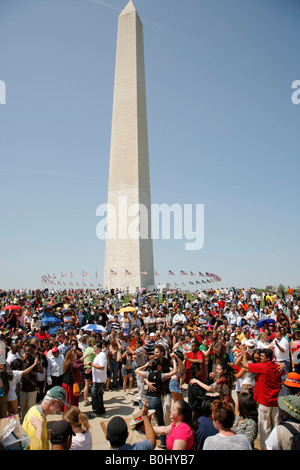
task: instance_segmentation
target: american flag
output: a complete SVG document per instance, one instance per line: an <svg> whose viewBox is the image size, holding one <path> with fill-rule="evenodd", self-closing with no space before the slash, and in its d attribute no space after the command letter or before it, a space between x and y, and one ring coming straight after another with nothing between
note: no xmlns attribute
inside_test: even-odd
<svg viewBox="0 0 300 470"><path fill-rule="evenodd" d="M160 275L155 271L155 275L158 276Z"/></svg>
<svg viewBox="0 0 300 470"><path fill-rule="evenodd" d="M61 277L66 277L67 275L67 274L62 272L61 275Z"/></svg>
<svg viewBox="0 0 300 470"><path fill-rule="evenodd" d="M172 276L176 275L170 270L169 271L169 275L174 275Z"/></svg>
<svg viewBox="0 0 300 470"><path fill-rule="evenodd" d="M141 272L142 275L147 275L147 272L143 270Z"/></svg>
<svg viewBox="0 0 300 470"><path fill-rule="evenodd" d="M199 275L202 277L204 277L204 274L200 272L199 271Z"/></svg>
<svg viewBox="0 0 300 470"><path fill-rule="evenodd" d="M82 275L85 276L89 275L88 274L87 272L83 271Z"/></svg>
<svg viewBox="0 0 300 470"><path fill-rule="evenodd" d="M110 272L111 275L117 275L117 272L116 272L112 270Z"/></svg>
<svg viewBox="0 0 300 470"><path fill-rule="evenodd" d="M196 276L196 274L191 271L190 274L192 276Z"/></svg>
<svg viewBox="0 0 300 470"><path fill-rule="evenodd" d="M187 275L189 274L185 271L181 270L180 274L183 275Z"/></svg>
<svg viewBox="0 0 300 470"><path fill-rule="evenodd" d="M74 277L74 273L72 271L71 273L71 277Z"/></svg>
<svg viewBox="0 0 300 470"><path fill-rule="evenodd" d="M193 285L195 284L191 281L189 281L189 284Z"/></svg>
<svg viewBox="0 0 300 470"><path fill-rule="evenodd" d="M125 272L126 275L130 275L131 277L132 273L126 269Z"/></svg>

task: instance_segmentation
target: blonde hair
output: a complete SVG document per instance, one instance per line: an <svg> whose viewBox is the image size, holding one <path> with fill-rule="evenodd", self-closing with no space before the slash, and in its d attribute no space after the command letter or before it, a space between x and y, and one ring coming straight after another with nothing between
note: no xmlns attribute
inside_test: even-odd
<svg viewBox="0 0 300 470"><path fill-rule="evenodd" d="M85 431L89 431L90 427L90 425L87 416L83 413L80 410L77 406L72 405L63 412L63 418L64 420L69 422L72 426L76 427L80 427Z"/></svg>

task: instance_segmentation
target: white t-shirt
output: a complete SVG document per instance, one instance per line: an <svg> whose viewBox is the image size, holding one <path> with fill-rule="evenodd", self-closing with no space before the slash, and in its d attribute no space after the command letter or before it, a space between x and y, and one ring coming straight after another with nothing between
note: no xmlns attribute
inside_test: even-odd
<svg viewBox="0 0 300 470"><path fill-rule="evenodd" d="M104 352L100 352L94 359L93 364L99 366L100 366L105 368L103 370L92 367L92 374L93 382L98 383L103 383L106 381L107 377L107 358L105 353Z"/></svg>
<svg viewBox="0 0 300 470"><path fill-rule="evenodd" d="M90 431L86 431L88 432L80 433L76 433L76 435L72 437L72 441L71 445L70 450L91 450L92 448L92 435Z"/></svg>
<svg viewBox="0 0 300 470"><path fill-rule="evenodd" d="M224 436L219 433L213 436L210 436L205 439L203 447L203 450L253 450L246 435L242 434L236 434L232 436Z"/></svg>
<svg viewBox="0 0 300 470"><path fill-rule="evenodd" d="M9 381L9 389L7 401L13 401L17 399L16 388L17 383L21 383L20 382L22 378L22 371L14 370L13 372L12 370L13 377L11 381Z"/></svg>
<svg viewBox="0 0 300 470"><path fill-rule="evenodd" d="M287 339L283 337L282 337L280 341L279 341L276 339L273 341L274 349L275 356L277 361L290 361L289 350L289 343ZM279 346L284 349L284 352L281 352L277 345L276 347L275 341L276 342L278 342Z"/></svg>

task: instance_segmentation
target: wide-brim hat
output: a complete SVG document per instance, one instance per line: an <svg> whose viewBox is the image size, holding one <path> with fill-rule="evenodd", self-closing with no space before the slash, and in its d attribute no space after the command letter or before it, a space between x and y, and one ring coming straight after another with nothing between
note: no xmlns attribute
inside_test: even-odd
<svg viewBox="0 0 300 470"><path fill-rule="evenodd" d="M289 373L288 373L284 382L284 385L288 386L286 387L291 387L300 388L300 374L298 374L295 372L291 372Z"/></svg>
<svg viewBox="0 0 300 470"><path fill-rule="evenodd" d="M144 421L144 417L141 410L137 410L137 411L133 413L131 421L129 422L129 426L132 427L133 427L143 422ZM149 411L148 409L148 413L149 419L155 412L155 410L154 409L150 409Z"/></svg>
<svg viewBox="0 0 300 470"><path fill-rule="evenodd" d="M299 396L291 395L285 395L287 396L282 396L278 397L278 405L282 410L286 412L292 417L299 421L300 421L300 398Z"/></svg>

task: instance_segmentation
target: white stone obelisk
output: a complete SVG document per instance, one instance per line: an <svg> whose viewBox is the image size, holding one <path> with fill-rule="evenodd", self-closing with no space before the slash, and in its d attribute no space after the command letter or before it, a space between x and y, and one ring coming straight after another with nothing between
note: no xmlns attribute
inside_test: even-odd
<svg viewBox="0 0 300 470"><path fill-rule="evenodd" d="M144 54L143 29L141 21L131 0L119 15L118 24L112 121L108 191L107 232L105 250L104 287L125 289L128 287L130 292L135 292L136 287L142 288L154 285L153 245L151 235L151 204L147 117Z"/></svg>

